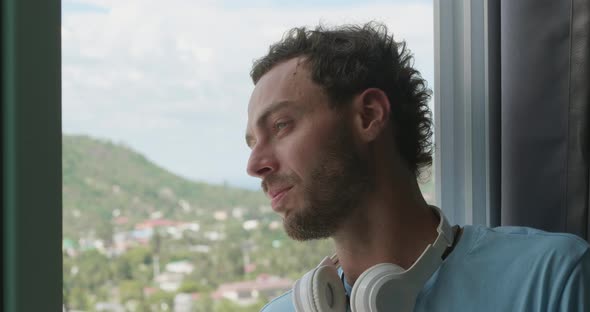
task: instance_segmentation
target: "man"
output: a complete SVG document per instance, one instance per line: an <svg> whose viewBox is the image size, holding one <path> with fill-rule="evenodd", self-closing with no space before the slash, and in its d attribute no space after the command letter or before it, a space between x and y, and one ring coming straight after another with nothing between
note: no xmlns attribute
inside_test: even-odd
<svg viewBox="0 0 590 312"><path fill-rule="evenodd" d="M395 307L397 301L411 299L397 310L418 311L590 311L590 251L586 242L570 234L553 234L526 228L510 227L491 229L480 226L454 227L452 231L442 231L445 217L437 214L438 209L425 203L417 183L417 176L432 163L431 114L427 104L430 94L425 82L412 66L412 57L403 44L395 42L383 25L371 23L361 26L346 26L330 29L319 27L314 30L295 28L270 48L269 53L254 64L251 75L255 85L248 108L247 143L252 151L246 170L250 175L261 178L263 191L269 196L273 210L282 216L285 229L290 238L303 241L331 237L334 242L337 261L325 261L321 267L335 267L342 288L352 311L376 311L356 305L356 301L373 300L373 306ZM331 286L319 290L322 272L314 271L302 278L295 289L269 303L262 311L293 311L297 310L330 311L340 291ZM367 273L381 264L390 264L397 273L388 275L402 280L400 291L379 290L378 298L357 294L374 286L357 286ZM415 283L415 277L408 279L402 275L419 267L435 244L439 250L434 263L415 291L406 293L403 285Z"/></svg>

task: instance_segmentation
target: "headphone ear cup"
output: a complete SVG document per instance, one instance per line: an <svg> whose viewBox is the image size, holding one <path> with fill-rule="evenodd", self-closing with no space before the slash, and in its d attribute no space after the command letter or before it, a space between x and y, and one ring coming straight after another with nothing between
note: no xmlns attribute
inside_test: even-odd
<svg viewBox="0 0 590 312"><path fill-rule="evenodd" d="M313 302L312 284L313 276L317 268L308 272L302 277L296 281L293 288L292 297L296 312L319 312L316 308Z"/></svg>
<svg viewBox="0 0 590 312"><path fill-rule="evenodd" d="M333 266L320 266L315 271L312 283L312 287L313 301L317 309L322 312L346 312L346 295L345 290L336 268Z"/></svg>
<svg viewBox="0 0 590 312"><path fill-rule="evenodd" d="M334 266L324 265L308 272L299 280L295 283L292 295L295 308L297 312L342 312L346 311L346 297L344 287Z"/></svg>
<svg viewBox="0 0 590 312"><path fill-rule="evenodd" d="M405 272L403 268L394 264L388 263L381 263L370 268L361 274L354 284L351 294L350 303L352 312L377 312L377 295L381 286L388 281Z"/></svg>

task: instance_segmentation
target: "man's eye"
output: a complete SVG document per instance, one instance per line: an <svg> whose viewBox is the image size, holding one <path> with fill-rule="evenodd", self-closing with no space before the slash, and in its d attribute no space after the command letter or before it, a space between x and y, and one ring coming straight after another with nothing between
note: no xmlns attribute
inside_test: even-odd
<svg viewBox="0 0 590 312"><path fill-rule="evenodd" d="M278 122L275 124L275 128L278 130L282 130L282 129L287 127L289 123L287 122Z"/></svg>

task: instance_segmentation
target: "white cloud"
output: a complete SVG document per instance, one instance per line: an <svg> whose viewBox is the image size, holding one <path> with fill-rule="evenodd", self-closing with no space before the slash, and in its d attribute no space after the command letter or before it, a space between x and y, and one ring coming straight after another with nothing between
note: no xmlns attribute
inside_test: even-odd
<svg viewBox="0 0 590 312"><path fill-rule="evenodd" d="M253 60L263 55L270 44L278 40L287 29L303 25L357 23L375 19L386 23L398 39L405 39L415 53L418 67L423 68L425 77L432 77L432 7L424 4L361 4L346 7L296 8L235 8L218 6L215 1L178 0L174 1L136 0L130 1L85 0L76 2L97 6L106 9L101 11L65 11L62 24L63 52L63 118L64 130L69 133L83 133L125 141L161 165L189 177L213 181L247 181L244 168L248 153L243 141L246 107L252 87L248 74ZM224 153L216 156L212 151ZM170 146L175 142L183 145Z"/></svg>

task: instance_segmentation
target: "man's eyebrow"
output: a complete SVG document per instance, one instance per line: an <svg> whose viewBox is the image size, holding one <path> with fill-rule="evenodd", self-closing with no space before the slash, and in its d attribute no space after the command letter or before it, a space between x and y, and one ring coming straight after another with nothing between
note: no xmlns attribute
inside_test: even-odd
<svg viewBox="0 0 590 312"><path fill-rule="evenodd" d="M266 109L265 108L258 118L255 123L256 127L262 127L264 123L265 123L269 116L278 111L294 106L294 102L289 100L280 101L270 104ZM247 145L251 148L254 140L253 135L249 132L247 132L245 137Z"/></svg>

